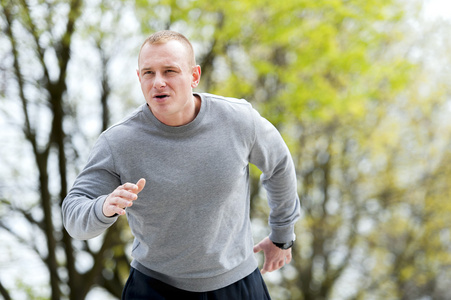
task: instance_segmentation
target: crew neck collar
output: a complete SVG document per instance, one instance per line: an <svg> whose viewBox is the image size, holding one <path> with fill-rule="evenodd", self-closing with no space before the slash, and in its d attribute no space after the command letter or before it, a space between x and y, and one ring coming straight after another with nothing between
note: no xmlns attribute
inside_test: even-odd
<svg viewBox="0 0 451 300"><path fill-rule="evenodd" d="M205 114L207 102L201 93L193 93L194 96L198 96L201 102L199 111L196 117L190 122L184 125L178 126L170 126L163 123L156 118L146 103L141 107L144 113L157 128L169 133L175 133L173 134L181 133L185 133L194 130L198 127L202 120Z"/></svg>

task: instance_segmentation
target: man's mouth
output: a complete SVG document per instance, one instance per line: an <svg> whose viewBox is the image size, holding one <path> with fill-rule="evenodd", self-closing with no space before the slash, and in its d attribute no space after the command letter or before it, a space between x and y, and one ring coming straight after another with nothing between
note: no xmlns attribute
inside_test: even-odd
<svg viewBox="0 0 451 300"><path fill-rule="evenodd" d="M159 95L154 96L154 98L161 99L163 99L169 97L169 95L163 94Z"/></svg>

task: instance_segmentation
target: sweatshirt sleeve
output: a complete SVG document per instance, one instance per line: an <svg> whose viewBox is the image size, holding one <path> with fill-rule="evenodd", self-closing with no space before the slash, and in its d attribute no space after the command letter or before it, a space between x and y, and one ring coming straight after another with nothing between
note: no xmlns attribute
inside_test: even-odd
<svg viewBox="0 0 451 300"><path fill-rule="evenodd" d="M250 155L250 162L258 167L262 172L261 178L263 186L267 192L268 203L270 208L269 225L271 229L271 233L269 237L273 242L284 243L295 240L294 226L300 215L300 203L297 191L297 182L294 165L291 155L287 146L277 129L268 121L259 115L258 112L252 108L255 126L255 140Z"/></svg>
<svg viewBox="0 0 451 300"><path fill-rule="evenodd" d="M114 159L107 141L105 137L101 135L92 150L88 162L83 170L76 179L72 188L62 203L63 222L66 229L73 238L80 239L89 239L100 235L116 221L118 217L106 217L103 213L103 204L108 194L121 184L119 176L114 170Z"/></svg>

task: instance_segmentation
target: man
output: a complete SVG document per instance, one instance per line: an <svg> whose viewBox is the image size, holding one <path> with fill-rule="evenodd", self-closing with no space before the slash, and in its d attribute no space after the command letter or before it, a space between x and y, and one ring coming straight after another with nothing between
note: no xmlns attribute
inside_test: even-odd
<svg viewBox="0 0 451 300"><path fill-rule="evenodd" d="M63 203L63 216L65 227L72 236L79 239L89 239L102 233L125 213L135 239L132 251L131 273L123 292L123 299L270 299L253 253L263 251L265 258L262 273L278 269L291 260L291 246L294 240L294 225L299 216L300 207L297 195L294 166L288 149L277 130L254 110L246 101L193 92L201 77L201 68L196 64L191 43L182 35L172 31L161 31L152 35L143 43L138 59L138 77L146 103L126 119L102 133L95 145L85 168L79 175ZM271 235L253 247L249 214L249 163L255 164L262 172L262 182L269 195Z"/></svg>

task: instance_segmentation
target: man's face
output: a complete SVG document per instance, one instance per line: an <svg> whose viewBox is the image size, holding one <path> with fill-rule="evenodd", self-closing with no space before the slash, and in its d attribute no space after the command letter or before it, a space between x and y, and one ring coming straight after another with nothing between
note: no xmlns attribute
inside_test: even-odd
<svg viewBox="0 0 451 300"><path fill-rule="evenodd" d="M192 88L196 87L200 78L200 66L194 66L189 52L185 45L178 41L172 40L162 44L145 44L141 50L138 63L140 68L137 71L143 94L153 114L162 122L168 125L175 126L186 124L186 120L191 121L194 107Z"/></svg>

